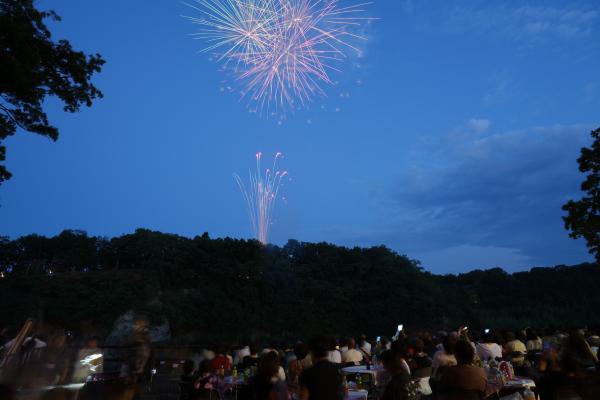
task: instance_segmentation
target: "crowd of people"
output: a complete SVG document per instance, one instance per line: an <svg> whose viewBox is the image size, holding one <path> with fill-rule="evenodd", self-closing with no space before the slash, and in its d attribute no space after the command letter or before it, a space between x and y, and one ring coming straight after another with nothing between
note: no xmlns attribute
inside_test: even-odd
<svg viewBox="0 0 600 400"><path fill-rule="evenodd" d="M481 332L461 328L453 332L416 332L412 334L402 331L391 339L385 337L369 338L364 335L354 338L335 338L321 335L293 344L273 344L267 345L256 343L232 347L224 346L208 346L190 351L184 362L179 384L179 400L219 399L219 382L226 382L235 387L235 398L254 400L330 400L345 399L350 388L360 387L368 390L370 398L385 400L403 400L426 399L454 400L485 399L498 393L489 390L490 369L502 361L509 361L517 376L532 378L535 383L535 392L543 400L552 400L564 398L599 399L598 352L600 337L597 330L572 330L568 332L548 329L540 332L530 328L518 332L485 330ZM47 349L52 358L43 358L44 372L53 371L52 382L84 382L89 375L103 371L101 365L74 363L70 369L65 367L60 355L38 337L29 337L23 344L20 357L27 353L27 349ZM141 346L127 362L128 368L118 367L121 376L124 370L135 377L133 385L143 386L156 372L158 360L153 358L146 347ZM103 351L96 338L89 338L85 346L74 354L77 360L92 359ZM344 374L344 368L360 365L377 372L377 379L365 383L357 374ZM139 397L140 390L132 390L131 398ZM12 342L6 341L0 349L9 347Z"/></svg>

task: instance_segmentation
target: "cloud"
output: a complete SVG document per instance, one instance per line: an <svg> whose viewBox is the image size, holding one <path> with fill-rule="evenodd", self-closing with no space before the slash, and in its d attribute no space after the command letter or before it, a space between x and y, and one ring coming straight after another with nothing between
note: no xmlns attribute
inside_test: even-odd
<svg viewBox="0 0 600 400"><path fill-rule="evenodd" d="M468 123L468 127L474 131L475 132L479 134L486 132L490 127L491 125L491 121L485 119L471 118Z"/></svg>
<svg viewBox="0 0 600 400"><path fill-rule="evenodd" d="M399 175L396 186L380 207L388 212L382 219L381 233L377 238L410 254L417 254L435 265L424 265L431 268L459 268L461 263L470 260L471 268L477 259L482 263L487 259L481 255L487 251L488 259L482 267L504 266L509 269L583 261L588 258L583 243L569 239L563 227L561 206L569 199L580 196L579 186L583 178L577 168L576 160L581 147L589 145L591 125L560 125L502 132L489 132L490 121L473 119L467 123L467 127L432 140L424 140L422 145L414 150ZM462 252L463 256L445 260L448 265L438 265L447 255Z"/></svg>
<svg viewBox="0 0 600 400"><path fill-rule="evenodd" d="M598 26L600 19L600 10L599 6L568 4L558 7L534 5L524 5L517 7L512 7L504 3L487 3L490 4L480 8L459 6L452 9L446 17L445 28L450 31L459 32L477 30L507 37L516 40L536 43L559 39L564 40L588 36L592 34Z"/></svg>

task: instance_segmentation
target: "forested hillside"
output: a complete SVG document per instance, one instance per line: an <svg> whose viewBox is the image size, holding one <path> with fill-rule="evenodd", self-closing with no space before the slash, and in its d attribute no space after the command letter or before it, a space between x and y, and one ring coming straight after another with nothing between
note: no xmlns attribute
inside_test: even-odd
<svg viewBox="0 0 600 400"><path fill-rule="evenodd" d="M304 337L313 333L354 334L362 332L374 335L392 334L399 322L412 329L451 329L463 324L481 328L490 326L503 328L589 325L600 322L600 267L589 264L569 267L535 268L528 272L508 274L499 268L453 276L439 276L423 271L418 262L384 247L346 248L324 243L302 243L291 240L283 247L264 247L254 240L212 239L206 234L190 238L138 229L134 234L109 239L89 236L80 231L65 231L53 239L32 235L13 240L5 238L0 241L0 325L17 326L28 316L69 328L107 332L117 317L130 309L142 313L157 321L169 321L175 340L182 342L203 338L278 337Z"/></svg>

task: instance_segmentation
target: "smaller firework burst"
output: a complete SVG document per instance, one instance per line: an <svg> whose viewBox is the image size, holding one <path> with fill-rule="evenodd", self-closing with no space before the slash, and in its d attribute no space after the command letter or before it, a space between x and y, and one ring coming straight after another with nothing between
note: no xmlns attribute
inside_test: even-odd
<svg viewBox="0 0 600 400"><path fill-rule="evenodd" d="M243 182L239 175L234 174L234 178L238 185L246 203L248 213L255 237L263 244L267 244L268 236L272 220L273 213L284 178L288 176L288 171L277 170L278 161L284 156L281 152L276 153L273 162L272 167L266 169L263 173L261 166L262 152L256 153L256 167L255 171L249 170L249 179L247 185Z"/></svg>

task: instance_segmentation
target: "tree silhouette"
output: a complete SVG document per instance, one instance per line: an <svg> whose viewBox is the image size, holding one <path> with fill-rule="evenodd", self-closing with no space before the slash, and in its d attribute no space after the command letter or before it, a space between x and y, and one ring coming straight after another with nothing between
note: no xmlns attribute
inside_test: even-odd
<svg viewBox="0 0 600 400"><path fill-rule="evenodd" d="M37 10L34 6L32 0L1 0L0 5L0 162L5 161L6 147L1 143L8 137L15 134L18 128L57 140L59 132L57 128L51 125L42 107L47 96L57 97L64 105L64 110L72 113L78 111L83 103L89 107L94 99L101 98L102 94L90 81L93 74L100 71L104 61L99 54L87 56L82 52L73 50L70 43L66 40L51 41L51 33L43 22L47 17L59 22L60 18L54 11L45 12ZM11 174L4 165L0 165L0 183L11 178Z"/></svg>
<svg viewBox="0 0 600 400"><path fill-rule="evenodd" d="M567 216L563 217L565 224L565 228L570 231L570 237L575 239L582 238L586 240L589 252L595 255L597 261L600 263L600 128L591 132L594 141L591 147L582 148L581 155L578 159L579 169L582 173L587 174L585 181L581 184L581 190L586 193L583 198L577 201L571 200L563 206L563 210L567 211Z"/></svg>

